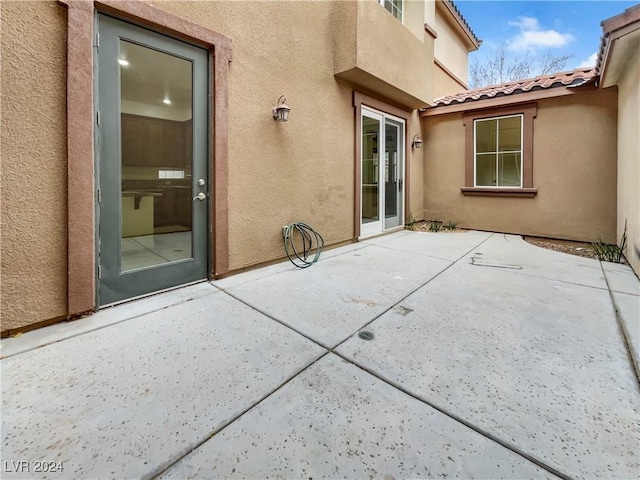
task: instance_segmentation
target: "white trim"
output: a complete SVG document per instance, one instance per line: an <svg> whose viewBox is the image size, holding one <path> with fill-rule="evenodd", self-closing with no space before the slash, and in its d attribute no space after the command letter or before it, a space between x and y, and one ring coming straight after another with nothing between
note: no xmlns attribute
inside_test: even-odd
<svg viewBox="0 0 640 480"><path fill-rule="evenodd" d="M407 187L405 183L407 158L406 151L406 123L404 119L377 110L362 104L359 138L357 140L360 144L360 179L359 183L360 193L359 217L360 221L360 238L364 238L391 230L404 227L405 205L405 197L404 192ZM378 167L377 171L378 199L378 220L364 224L362 214L364 198L363 189L363 181L364 169L362 165L364 152L362 145L363 130L365 117L378 121ZM385 133L386 119L399 130L398 139L398 153L401 158L398 164L399 173L397 181L402 181L402 189L397 189L398 215L399 225L385 228L386 218L384 210L385 206L385 173L384 153L386 148L385 139Z"/></svg>

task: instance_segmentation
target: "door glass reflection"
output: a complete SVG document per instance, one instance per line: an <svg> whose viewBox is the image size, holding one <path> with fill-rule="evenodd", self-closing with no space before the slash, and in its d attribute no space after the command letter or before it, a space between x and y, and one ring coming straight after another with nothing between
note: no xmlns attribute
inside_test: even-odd
<svg viewBox="0 0 640 480"><path fill-rule="evenodd" d="M362 119L362 140L361 144L362 166L362 197L361 201L362 209L362 224L374 222L379 220L379 207L378 203L379 191L379 160L378 145L380 125L378 120L363 116Z"/></svg>
<svg viewBox="0 0 640 480"><path fill-rule="evenodd" d="M385 218L387 219L398 216L398 202L399 158L399 127L389 123L385 123Z"/></svg>
<svg viewBox="0 0 640 480"><path fill-rule="evenodd" d="M192 258L192 159L193 155L192 100L192 62L120 39L119 47L121 132L121 272Z"/></svg>

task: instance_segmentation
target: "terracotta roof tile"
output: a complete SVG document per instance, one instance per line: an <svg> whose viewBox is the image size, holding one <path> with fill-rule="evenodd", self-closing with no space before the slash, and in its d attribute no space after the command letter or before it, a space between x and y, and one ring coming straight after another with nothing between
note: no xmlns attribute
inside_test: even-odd
<svg viewBox="0 0 640 480"><path fill-rule="evenodd" d="M453 13L457 16L459 21L468 32L473 40L476 44L476 48L482 44L482 40L479 39L471 28L465 17L464 17L459 9L453 0L444 0L452 9Z"/></svg>
<svg viewBox="0 0 640 480"><path fill-rule="evenodd" d="M597 77L595 68L583 68L567 72L563 72L521 80L464 91L457 94L441 97L434 100L434 107L443 106L462 103L509 95L524 93L537 90L559 87L576 87L594 81Z"/></svg>

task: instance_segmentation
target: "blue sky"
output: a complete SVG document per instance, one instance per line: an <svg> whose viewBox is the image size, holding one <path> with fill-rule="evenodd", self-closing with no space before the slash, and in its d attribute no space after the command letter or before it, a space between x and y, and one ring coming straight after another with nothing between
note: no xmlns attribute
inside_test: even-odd
<svg viewBox="0 0 640 480"><path fill-rule="evenodd" d="M618 14L639 2L635 1L505 1L457 0L456 4L475 33L484 42L479 50L470 55L470 61L479 61L501 44L505 44L510 52L519 55L529 52L534 55L550 50L555 56L569 54L575 55L567 63L565 70L594 64L602 31L600 21Z"/></svg>

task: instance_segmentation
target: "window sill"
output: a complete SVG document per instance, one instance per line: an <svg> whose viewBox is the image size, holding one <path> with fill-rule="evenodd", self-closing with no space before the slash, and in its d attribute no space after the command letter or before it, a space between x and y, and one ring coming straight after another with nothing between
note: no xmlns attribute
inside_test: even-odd
<svg viewBox="0 0 640 480"><path fill-rule="evenodd" d="M502 188L480 187L461 187L460 189L462 194L466 196L487 196L510 197L534 197L537 193L537 188Z"/></svg>

